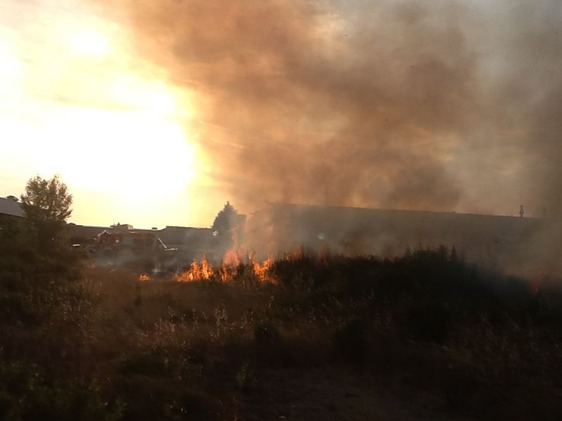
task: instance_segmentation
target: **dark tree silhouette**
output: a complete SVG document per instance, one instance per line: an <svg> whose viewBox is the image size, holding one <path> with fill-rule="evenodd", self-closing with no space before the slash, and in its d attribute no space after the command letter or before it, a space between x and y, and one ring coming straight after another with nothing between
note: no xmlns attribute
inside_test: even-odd
<svg viewBox="0 0 562 421"><path fill-rule="evenodd" d="M70 194L66 185L56 175L49 180L44 179L39 176L34 177L28 181L25 189L25 193L21 196L21 202L29 224L31 228L35 231L40 241L51 241L58 237L65 228L67 219L71 214L72 195Z"/></svg>
<svg viewBox="0 0 562 421"><path fill-rule="evenodd" d="M218 213L214 220L212 227L213 234L221 244L230 246L234 243L233 234L233 230L237 219L238 213L234 207L228 202L227 202L223 209Z"/></svg>
<svg viewBox="0 0 562 421"><path fill-rule="evenodd" d="M216 216L212 226L213 235L215 238L215 246L218 253L223 254L233 246L241 241L242 225L243 216L239 214L237 210L228 202L227 202L223 209Z"/></svg>
<svg viewBox="0 0 562 421"><path fill-rule="evenodd" d="M234 207L228 202L227 202L223 209L219 212L215 218L212 227L213 232L215 232L217 236L226 234L231 232L234 227L238 213Z"/></svg>
<svg viewBox="0 0 562 421"><path fill-rule="evenodd" d="M71 247L66 221L71 213L72 198L66 185L56 176L48 181L38 176L29 180L20 201L25 213L25 218L11 218L8 224L3 224L0 234L0 278L14 288L37 297L41 294L49 294L62 283L79 279L82 265L82 255ZM42 289L35 289L40 284Z"/></svg>

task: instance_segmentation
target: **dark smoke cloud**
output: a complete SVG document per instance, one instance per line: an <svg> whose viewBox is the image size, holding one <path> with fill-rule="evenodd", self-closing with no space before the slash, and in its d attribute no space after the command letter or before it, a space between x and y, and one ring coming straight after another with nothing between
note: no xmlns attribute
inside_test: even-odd
<svg viewBox="0 0 562 421"><path fill-rule="evenodd" d="M135 48L144 58L167 69L171 81L192 90L201 100L199 120L191 125L197 128L201 144L213 165L212 176L229 192L231 200L250 210L269 200L341 205L500 212L519 209L519 201L530 201L534 210L548 208L550 213L562 212L562 143L560 139L562 98L560 8L557 1L499 1L487 7L478 2L351 1L251 0L147 0L124 3L105 1L108 13L118 12L126 25L130 25Z"/></svg>

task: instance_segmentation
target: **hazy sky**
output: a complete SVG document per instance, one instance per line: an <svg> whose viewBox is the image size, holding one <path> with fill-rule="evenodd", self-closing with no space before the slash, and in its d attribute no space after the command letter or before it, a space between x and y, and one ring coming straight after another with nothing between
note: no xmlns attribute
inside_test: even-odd
<svg viewBox="0 0 562 421"><path fill-rule="evenodd" d="M0 196L22 193L27 179L38 174L47 178L58 172L75 196L73 222L88 224L130 223L140 227L172 225L209 225L227 199L243 212L250 212L270 201L411 209L448 210L516 215L522 203L529 214L562 213L562 62L562 6L556 1L497 0L493 2L478 1L266 0L0 0Z"/></svg>

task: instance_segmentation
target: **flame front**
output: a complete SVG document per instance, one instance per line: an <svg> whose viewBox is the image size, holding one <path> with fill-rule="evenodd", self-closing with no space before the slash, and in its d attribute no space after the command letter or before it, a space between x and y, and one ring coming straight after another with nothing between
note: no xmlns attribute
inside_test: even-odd
<svg viewBox="0 0 562 421"><path fill-rule="evenodd" d="M213 275L213 271L211 266L206 258L203 258L201 262L193 261L191 264L189 269L180 274L175 276L175 280L179 282L188 282L200 280L210 280Z"/></svg>
<svg viewBox="0 0 562 421"><path fill-rule="evenodd" d="M242 262L241 256L243 255L241 251L237 248L235 247L231 247L225 254L223 258L223 266L237 266L241 264Z"/></svg>
<svg viewBox="0 0 562 421"><path fill-rule="evenodd" d="M264 260L261 264L258 262L252 262L252 268L255 275L261 282L275 282L270 275L270 268L274 261L272 257L267 258L269 259Z"/></svg>
<svg viewBox="0 0 562 421"><path fill-rule="evenodd" d="M250 272L258 282L276 282L270 272L274 259L271 257L261 262L255 261L250 257L247 263L243 263L240 257L240 253L232 252L227 259L225 255L222 265L212 266L205 257L201 262L194 261L187 270L175 276L175 281L180 282L206 281L213 280L224 282L235 281L239 275Z"/></svg>

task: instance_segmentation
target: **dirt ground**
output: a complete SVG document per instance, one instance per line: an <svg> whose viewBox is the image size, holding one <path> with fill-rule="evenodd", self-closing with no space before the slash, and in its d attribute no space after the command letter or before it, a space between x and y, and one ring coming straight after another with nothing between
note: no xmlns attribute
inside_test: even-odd
<svg viewBox="0 0 562 421"><path fill-rule="evenodd" d="M471 420L472 418L457 416L448 412L445 398L433 394L420 392L410 399L399 398L384 386L378 384L371 374L364 373L361 368L343 367L332 367L328 370L320 369L271 369L261 373L255 390L244 396L238 404L240 409L238 420L256 421L261 420L354 420L358 421L409 420L438 420L442 421L457 420Z"/></svg>

